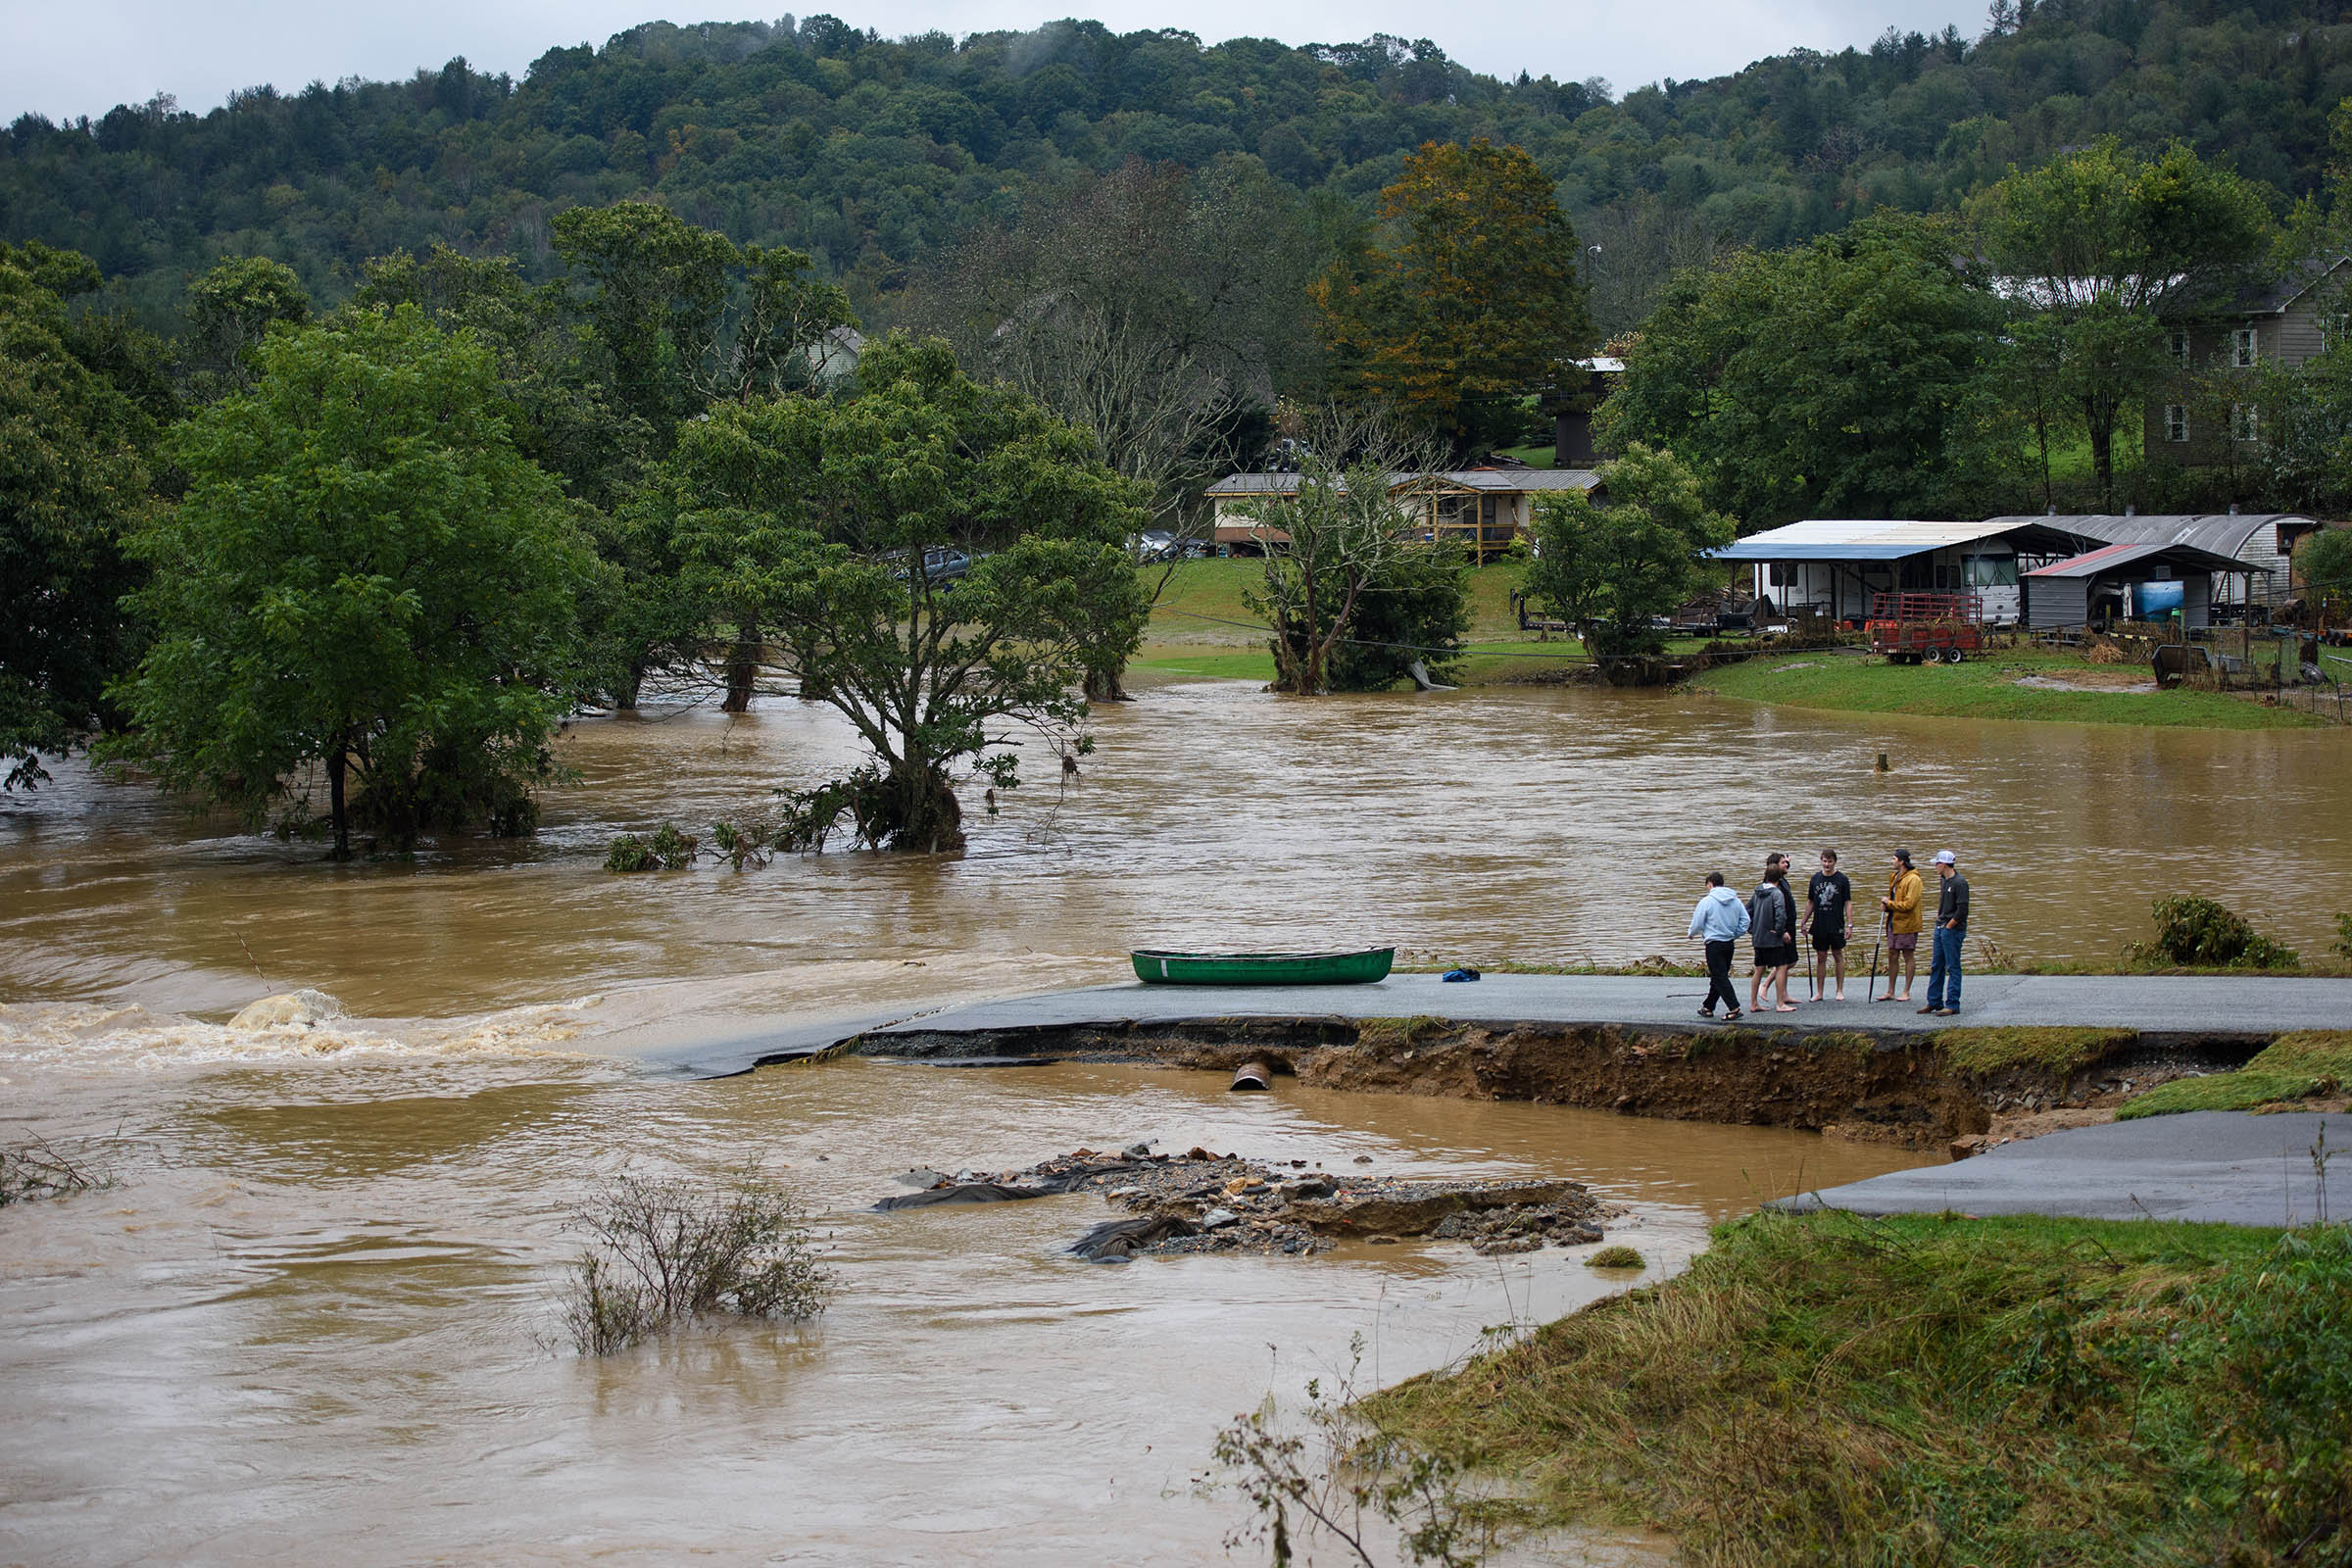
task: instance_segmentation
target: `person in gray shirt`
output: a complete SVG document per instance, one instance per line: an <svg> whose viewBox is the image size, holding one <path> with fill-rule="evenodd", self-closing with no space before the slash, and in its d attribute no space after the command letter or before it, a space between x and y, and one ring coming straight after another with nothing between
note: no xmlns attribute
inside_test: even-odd
<svg viewBox="0 0 2352 1568"><path fill-rule="evenodd" d="M1960 1012L1962 952L1970 913L1970 885L1959 872L1955 853L1947 849L1937 853L1933 861L1941 884L1934 934L1933 958L1926 1005L1918 1009L1923 1014L1950 1016Z"/></svg>

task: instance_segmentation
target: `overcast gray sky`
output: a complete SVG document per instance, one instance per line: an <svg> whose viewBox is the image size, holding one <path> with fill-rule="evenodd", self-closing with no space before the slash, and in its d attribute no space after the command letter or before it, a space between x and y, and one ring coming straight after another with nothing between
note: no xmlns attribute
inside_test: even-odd
<svg viewBox="0 0 2352 1568"><path fill-rule="evenodd" d="M315 0L0 0L6 46L0 49L0 122L33 110L61 120L170 92L186 108L206 111L237 88L268 82L292 91L313 79L398 78L462 54L481 69L520 74L545 48L605 38L645 20L738 20L765 14L726 0L698 0L682 9L661 0L416 0L356 4ZM1798 44L1826 50L1866 44L1889 24L1932 31L1953 22L1972 37L1982 26L1983 7L1962 13L1952 0L1646 0L1643 4L1484 0L1433 5L1402 0L835 0L836 15L886 34L1027 28L1067 14L1094 19L1119 31L1175 25L1210 40L1268 34L1290 43L1355 40L1377 31L1434 39L1455 59L1479 71L1579 79L1601 74L1624 90L1660 77L1711 77Z"/></svg>

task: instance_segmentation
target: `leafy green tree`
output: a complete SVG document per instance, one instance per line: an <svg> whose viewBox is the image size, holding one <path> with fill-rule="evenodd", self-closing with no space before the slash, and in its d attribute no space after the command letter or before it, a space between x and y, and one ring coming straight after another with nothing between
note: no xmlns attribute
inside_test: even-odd
<svg viewBox="0 0 2352 1568"><path fill-rule="evenodd" d="M1416 665L1435 682L1449 679L1460 662L1462 641L1470 627L1470 571L1464 552L1450 544L1431 544L1401 551L1366 588L1350 620L1348 635L1333 648L1327 668L1331 690L1342 692L1382 691L1413 676Z"/></svg>
<svg viewBox="0 0 2352 1568"><path fill-rule="evenodd" d="M2233 173L2205 164L2182 143L2144 161L2110 136L2030 172L2016 170L1979 198L1972 209L1992 265L2056 325L2061 339L2060 376L2089 440L2095 480L2112 508L2115 429L2170 366L2164 352L2162 313L2221 296L2249 281L2273 242L2271 215L2257 186Z"/></svg>
<svg viewBox="0 0 2352 1568"><path fill-rule="evenodd" d="M817 378L810 351L834 332L856 326L847 292L817 275L812 258L791 248L749 246L740 253L745 277L732 339L713 388L716 396L740 402L811 389Z"/></svg>
<svg viewBox="0 0 2352 1568"><path fill-rule="evenodd" d="M261 811L310 763L325 767L335 858L349 858L355 779L370 816L403 840L423 827L487 817L494 832L525 832L535 820L529 790L554 775L550 738L582 682L576 603L598 571L555 480L515 451L490 350L470 333L443 334L406 306L270 336L257 349L253 388L213 405L173 432L168 450L190 478L186 499L131 535L127 547L155 572L130 602L155 627L155 643L118 691L131 723L101 750L153 772L163 784Z"/></svg>
<svg viewBox="0 0 2352 1568"><path fill-rule="evenodd" d="M551 224L553 246L586 289L580 308L611 360L610 380L622 407L645 422L665 449L678 422L702 410L720 360L732 270L741 256L724 234L692 226L662 206L633 200L605 208L576 207L556 216Z"/></svg>
<svg viewBox="0 0 2352 1568"><path fill-rule="evenodd" d="M115 602L136 579L119 551L119 532L141 516L149 504L149 476L140 456L154 432L142 410L74 353L74 323L63 296L96 286L96 270L85 259L34 243L0 247L0 790L31 786L46 778L37 754L62 755L102 722L105 683L127 666L134 644Z"/></svg>
<svg viewBox="0 0 2352 1568"><path fill-rule="evenodd" d="M1973 412L2003 317L2002 305L1964 259L1963 240L1946 222L1875 215L1840 232L1785 252L1736 252L1707 270L1683 273L1630 350L1624 383L1597 416L1602 441L1614 450L1642 443L1671 449L1699 475L1708 505L1754 530L1812 515L1902 517L1967 508L1984 468Z"/></svg>
<svg viewBox="0 0 2352 1568"><path fill-rule="evenodd" d="M622 202L606 209L572 208L553 220L554 244L586 290L580 309L611 359L610 381L621 406L642 420L665 449L677 425L713 400L741 402L808 387L811 378L808 350L831 331L856 324L845 291L817 276L810 257L785 247L738 248L726 235L688 224L665 208L646 202Z"/></svg>
<svg viewBox="0 0 2352 1568"><path fill-rule="evenodd" d="M283 264L262 256L225 259L188 284L183 314L185 328L181 349L192 395L205 401L247 388L258 371L258 350L272 327L280 323L299 326L311 320L312 305L298 275Z"/></svg>
<svg viewBox="0 0 2352 1568"><path fill-rule="evenodd" d="M561 285L531 286L510 259L469 257L439 243L420 256L400 253L367 262L351 307L366 312L413 305L444 331L469 330L495 357L501 388L516 414L513 431L517 447L542 467L564 478L572 494L603 508L612 508L635 481L653 447L653 431L643 418L626 411L602 373L592 337L583 331Z"/></svg>
<svg viewBox="0 0 2352 1568"><path fill-rule="evenodd" d="M1529 600L1572 625L1590 653L1605 659L1657 655L1665 644L1653 621L1686 602L1705 582L1704 553L1733 541L1732 521L1708 506L1697 477L1672 454L1636 443L1598 469L1609 501L1597 507L1584 491L1552 492L1537 497L1533 530L1536 552L1524 584Z"/></svg>
<svg viewBox="0 0 2352 1568"><path fill-rule="evenodd" d="M778 649L808 696L842 711L870 749L873 764L819 796L832 815L849 808L865 843L932 853L963 843L956 783L972 767L1003 789L1018 783L1016 748L1027 735L1063 752L1076 744L1086 706L1077 689L1094 651L1139 637L1149 607L1124 542L1143 516L1140 490L1092 458L1090 439L1007 387L980 385L959 371L946 343L894 336L867 345L848 399L771 398L718 407L684 430L661 480L690 583L739 635Z"/></svg>
<svg viewBox="0 0 2352 1568"><path fill-rule="evenodd" d="M1405 161L1403 175L1383 191L1380 212L1389 232L1363 252L1335 264L1312 290L1336 371L1356 392L1402 408L1445 436L1458 458L1521 434L1524 401L1588 345L1592 330L1574 230L1556 203L1550 179L1520 147L1496 147L1481 136L1467 145L1428 143Z"/></svg>
<svg viewBox="0 0 2352 1568"><path fill-rule="evenodd" d="M2311 538L2296 554L2294 565L2307 596L2315 603L2325 603L2331 618L2341 621L2352 603L2352 528L2327 528Z"/></svg>
<svg viewBox="0 0 2352 1568"><path fill-rule="evenodd" d="M1244 591L1245 603L1274 627L1270 644L1277 669L1275 689L1305 697L1335 690L1334 665L1340 650L1356 634L1363 606L1387 584L1423 580L1414 564L1432 550L1420 540L1421 514L1409 469L1367 456L1346 466L1320 454L1328 444L1304 449L1295 496L1247 504L1241 510L1273 536L1264 556L1262 581ZM1368 682L1374 663L1360 661L1354 668Z"/></svg>

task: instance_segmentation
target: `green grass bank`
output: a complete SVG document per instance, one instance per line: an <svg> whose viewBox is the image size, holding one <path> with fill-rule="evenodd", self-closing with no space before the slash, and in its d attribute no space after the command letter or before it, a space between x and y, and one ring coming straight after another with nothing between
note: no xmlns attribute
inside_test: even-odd
<svg viewBox="0 0 2352 1568"><path fill-rule="evenodd" d="M1363 1401L1376 1427L1501 1483L1537 1523L1642 1523L1676 1536L1688 1561L1743 1568L1824 1564L2342 1564L2352 1559L2352 1463L2342 1412L2352 1406L2352 1237L2341 1227L2289 1234L2223 1226L1924 1216L1882 1220L1766 1212L1717 1228L1712 1249L1676 1280L1601 1302L1454 1371L1420 1377Z"/></svg>
<svg viewBox="0 0 2352 1568"><path fill-rule="evenodd" d="M1895 712L1958 717L2241 730L2339 726L2287 706L2268 707L2244 697L2186 689L2156 691L2142 666L2100 664L2071 654L2025 648L1994 651L1957 665L1900 665L1851 650L1824 650L1767 656L1708 670L1691 681L1692 688L1739 700L1836 711Z"/></svg>
<svg viewBox="0 0 2352 1568"><path fill-rule="evenodd" d="M2199 1110L2289 1110L2310 1108L2315 1100L2341 1096L2352 1084L2352 1031L2305 1031L2280 1036L2235 1071L2174 1080L2132 1099L2117 1110L2118 1120Z"/></svg>

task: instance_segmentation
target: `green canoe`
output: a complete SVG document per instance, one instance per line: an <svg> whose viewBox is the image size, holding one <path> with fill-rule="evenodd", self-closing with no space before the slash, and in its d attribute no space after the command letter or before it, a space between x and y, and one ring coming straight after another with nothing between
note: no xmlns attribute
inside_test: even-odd
<svg viewBox="0 0 2352 1568"><path fill-rule="evenodd" d="M1380 981L1390 974L1395 949L1387 948L1349 953L1298 954L1198 954L1146 950L1131 955L1137 978L1148 983L1237 986L1241 985L1362 984Z"/></svg>

